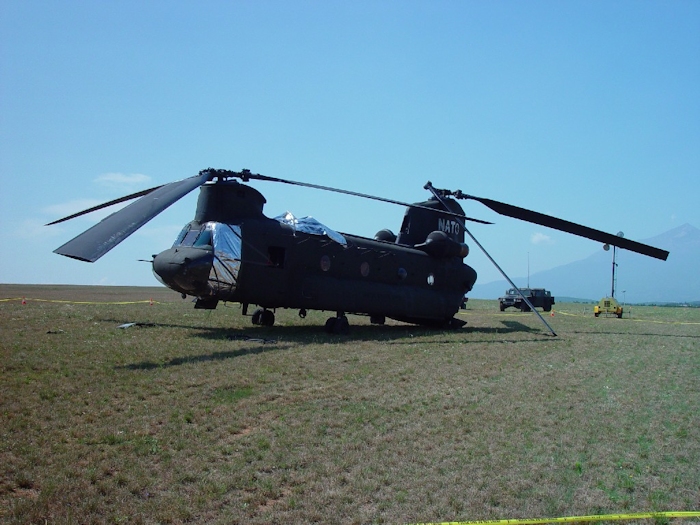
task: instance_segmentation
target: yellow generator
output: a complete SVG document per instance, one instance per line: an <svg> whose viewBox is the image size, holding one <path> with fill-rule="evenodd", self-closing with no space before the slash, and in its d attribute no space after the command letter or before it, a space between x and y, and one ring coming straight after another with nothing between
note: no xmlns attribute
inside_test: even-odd
<svg viewBox="0 0 700 525"><path fill-rule="evenodd" d="M623 315L623 309L617 301L612 297L605 297L599 301L598 305L594 306L594 314L596 318L602 314L606 316L614 315L621 319Z"/></svg>

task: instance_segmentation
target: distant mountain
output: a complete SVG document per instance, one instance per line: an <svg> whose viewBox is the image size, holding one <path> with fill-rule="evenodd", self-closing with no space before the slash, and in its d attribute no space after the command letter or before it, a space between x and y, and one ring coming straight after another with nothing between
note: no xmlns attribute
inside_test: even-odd
<svg viewBox="0 0 700 525"><path fill-rule="evenodd" d="M700 230L689 223L641 242L670 251L668 261L662 261L624 250L617 250L616 297L629 303L668 302L691 302L700 301ZM545 287L556 297L580 298L596 301L611 293L612 252L599 250L587 258L548 270L531 274L529 279L531 287ZM505 279L485 284L477 284L468 296L476 298L496 299L510 286ZM526 286L527 276L512 279L519 286Z"/></svg>

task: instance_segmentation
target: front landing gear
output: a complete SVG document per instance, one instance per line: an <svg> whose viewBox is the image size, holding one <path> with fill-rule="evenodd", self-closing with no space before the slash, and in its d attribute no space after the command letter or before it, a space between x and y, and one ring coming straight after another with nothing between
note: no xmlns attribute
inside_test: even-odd
<svg viewBox="0 0 700 525"><path fill-rule="evenodd" d="M349 333L349 323L347 318L343 312L338 312L336 317L332 317L328 319L325 325L325 331L330 334L340 334L345 335Z"/></svg>
<svg viewBox="0 0 700 525"><path fill-rule="evenodd" d="M274 313L270 310L259 308L252 314L252 325L273 326L275 321Z"/></svg>

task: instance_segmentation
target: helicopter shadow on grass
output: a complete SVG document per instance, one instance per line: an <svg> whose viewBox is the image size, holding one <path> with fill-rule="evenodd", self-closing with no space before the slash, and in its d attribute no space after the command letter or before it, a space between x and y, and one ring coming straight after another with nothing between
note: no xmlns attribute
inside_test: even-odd
<svg viewBox="0 0 700 525"><path fill-rule="evenodd" d="M444 330L407 324L403 325L355 325L350 328L349 334L329 334L324 332L323 327L314 325L300 326L251 327L233 328L167 323L135 323L133 327L144 328L161 328L194 330L190 337L230 343L248 343L243 347L230 350L218 351L207 354L176 357L164 362L145 361L115 367L124 370L149 370L196 363L212 362L277 351L281 351L312 344L341 344L366 341L395 345L420 343L422 338L430 338L429 344L454 344L454 336L459 335L461 330L466 335L470 333L502 335L516 333L526 333L537 334L542 332L521 323L512 321L501 321L503 327L467 327L456 330ZM434 340L438 334L452 335L448 340ZM101 319L105 322L121 322L113 319Z"/></svg>
<svg viewBox="0 0 700 525"><path fill-rule="evenodd" d="M146 361L117 366L116 370L149 370L189 364L224 360L290 348L293 344L276 340L268 339L242 334L242 330L230 328L216 328L195 324L144 322L130 322L124 323L123 319L101 318L100 321L107 323L113 323L126 330L157 328L188 330L195 331L188 337L214 339L219 339L225 341L236 341L247 342L257 345L238 348L233 350L213 352L209 354L176 357L164 362Z"/></svg>
<svg viewBox="0 0 700 525"><path fill-rule="evenodd" d="M287 342L296 345L335 343L372 342L392 344L413 344L425 337L432 344L441 343L434 338L442 334L447 335L452 343L462 334L466 336L471 333L490 334L525 333L539 334L541 331L518 322L510 321L502 321L503 327L472 327L466 326L459 329L445 329L408 324L394 324L380 325L358 324L351 325L348 334L330 334L325 332L323 326L314 325L298 326L246 327L235 329L219 329L207 330L195 336L212 339L262 339Z"/></svg>
<svg viewBox="0 0 700 525"><path fill-rule="evenodd" d="M415 344L415 337L426 335L433 335L439 331L409 325L403 326L363 326L353 327L349 334L328 334L323 331L323 327L315 326L279 326L268 328L255 327L237 328L219 328L152 323L135 326L191 329L197 331L189 337L231 343L250 343L244 347L225 351L218 351L202 355L176 357L164 362L145 361L115 367L121 370L149 370L189 364L232 359L269 352L286 350L312 344L335 343L348 343L360 341L371 341L391 343L411 338L410 344Z"/></svg>
<svg viewBox="0 0 700 525"><path fill-rule="evenodd" d="M251 346L228 351L213 352L209 354L176 357L161 363L150 361L145 361L114 367L118 370L150 370L184 365L189 364L202 363L226 360L249 355L255 355L270 351L284 350L294 346L287 344L281 345L275 344L268 346Z"/></svg>
<svg viewBox="0 0 700 525"><path fill-rule="evenodd" d="M101 322L117 324L129 328L161 328L191 330L190 337L226 341L249 341L271 343L283 342L296 345L317 344L332 342L369 341L388 341L399 339L434 335L438 333L458 333L458 330L445 330L409 324L370 325L364 324L351 324L349 334L330 334L325 331L323 325L308 324L304 325L277 325L270 327L256 326L236 327L213 327L200 324L149 322L124 323L123 319L105 318L99 318Z"/></svg>

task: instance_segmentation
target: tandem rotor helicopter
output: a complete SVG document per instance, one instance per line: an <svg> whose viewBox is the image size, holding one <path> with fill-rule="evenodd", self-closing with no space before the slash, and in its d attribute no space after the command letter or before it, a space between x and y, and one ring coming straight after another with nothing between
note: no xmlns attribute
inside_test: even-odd
<svg viewBox="0 0 700 525"><path fill-rule="evenodd" d="M466 227L466 222L491 223L467 217L457 200L465 199L478 201L497 213L595 240L666 261L667 251L516 206L455 191L434 188L429 181L424 187L432 194L428 200L412 204L361 193L255 174L245 169L239 172L208 168L196 176L137 192L52 222L56 224L125 201L138 199L56 249L54 253L93 263L166 208L198 187L200 191L194 219L185 225L171 248L153 256L152 269L159 281L171 289L196 299L195 308L214 309L221 300L241 303L243 315L247 315L250 304L258 307L252 315L252 324L273 326L276 308L298 309L303 318L309 309L334 312L324 326L329 333L348 333L347 313L368 315L372 324L383 324L387 318L414 324L457 329L466 323L455 317L466 295L476 283L477 272L463 261L470 251L464 241L466 233L513 286L517 288ZM263 214L264 195L246 183L254 180L274 182L335 192L407 207L398 235L387 229L380 230L373 239L334 231L309 217L297 218L288 213L272 219ZM532 308L553 335L557 335L536 310Z"/></svg>

